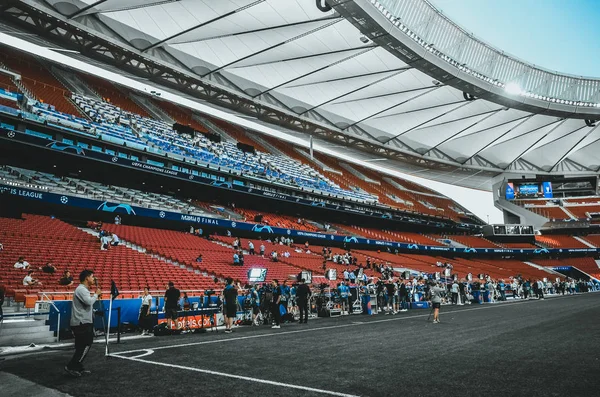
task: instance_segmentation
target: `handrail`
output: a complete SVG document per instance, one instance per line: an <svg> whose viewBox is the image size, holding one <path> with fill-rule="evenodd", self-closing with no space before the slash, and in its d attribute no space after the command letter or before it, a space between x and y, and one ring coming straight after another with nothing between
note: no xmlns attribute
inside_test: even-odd
<svg viewBox="0 0 600 397"><path fill-rule="evenodd" d="M60 331L61 317L61 313L57 306L54 303L46 294L42 292L41 295L42 299L40 300L44 301L44 297L48 299L48 301L57 312L58 313L57 324L57 337L56 342L60 342Z"/></svg>
<svg viewBox="0 0 600 397"><path fill-rule="evenodd" d="M497 87L509 89L510 93L546 102L579 107L596 108L600 106L595 96L600 87L600 78L574 75L548 70L508 54L479 39L450 19L427 0L367 0L399 29L429 52L461 71ZM428 23L423 23L424 16L429 19Z"/></svg>

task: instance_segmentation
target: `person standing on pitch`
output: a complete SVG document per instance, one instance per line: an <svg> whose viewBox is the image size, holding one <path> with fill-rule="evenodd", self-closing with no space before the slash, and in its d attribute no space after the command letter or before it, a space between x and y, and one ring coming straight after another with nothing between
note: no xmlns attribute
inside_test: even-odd
<svg viewBox="0 0 600 397"><path fill-rule="evenodd" d="M227 284L223 292L225 303L224 308L225 306L225 333L229 333L233 332L232 328L234 319L236 318L237 312L237 305L238 291L234 286L232 277L226 279Z"/></svg>
<svg viewBox="0 0 600 397"><path fill-rule="evenodd" d="M139 319L138 323L142 330L142 336L150 335L150 317L149 319L150 314L150 310L152 302L152 296L149 292L149 287L145 287L143 294L141 298L142 303L139 314Z"/></svg>
<svg viewBox="0 0 600 397"><path fill-rule="evenodd" d="M93 342L94 334L92 312L92 307L101 294L101 290L97 287L94 294L91 292L96 283L92 270L83 270L79 275L80 284L74 292L70 324L75 340L75 351L71 360L64 368L68 374L75 377L79 377L90 372L84 369L83 362Z"/></svg>
<svg viewBox="0 0 600 397"><path fill-rule="evenodd" d="M168 288L165 293L164 298L164 308L165 316L167 323L169 329L173 329L173 324L175 325L175 329L179 330L180 328L178 318L179 301L181 293L179 289L175 288L173 281L169 281Z"/></svg>
<svg viewBox="0 0 600 397"><path fill-rule="evenodd" d="M433 317L433 324L440 323L439 318L439 313L441 305L442 297L446 289L440 287L438 284L433 283L430 289L431 299L432 306L434 310Z"/></svg>
<svg viewBox="0 0 600 397"><path fill-rule="evenodd" d="M455 280L454 280L451 286L452 300L452 304L455 305L459 303L459 285L457 281Z"/></svg>
<svg viewBox="0 0 600 397"><path fill-rule="evenodd" d="M302 323L307 324L309 305L308 307L308 303L312 294L309 287L305 283L306 279L302 278L296 290L297 302L299 309L300 316L299 323L302 324Z"/></svg>
<svg viewBox="0 0 600 397"><path fill-rule="evenodd" d="M280 329L281 315L280 309L281 297L281 290L279 285L278 280L274 279L271 284L272 286L272 295L271 310L275 324L271 327L275 329Z"/></svg>
<svg viewBox="0 0 600 397"><path fill-rule="evenodd" d="M338 292L340 296L342 305L342 314L347 314L348 312L349 300L349 287L345 285L345 281L342 281L339 286L338 288Z"/></svg>

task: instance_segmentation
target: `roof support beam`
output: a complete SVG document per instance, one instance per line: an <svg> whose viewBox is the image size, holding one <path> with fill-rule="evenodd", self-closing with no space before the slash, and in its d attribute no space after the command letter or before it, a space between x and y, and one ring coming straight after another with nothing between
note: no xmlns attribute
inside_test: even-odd
<svg viewBox="0 0 600 397"><path fill-rule="evenodd" d="M299 114L302 115L310 111L342 98L346 96L354 93L364 89L380 83L386 80L404 72L405 71L410 69L412 67L408 66L405 68L399 69L398 71L375 81L369 83L350 91L320 103Z"/></svg>
<svg viewBox="0 0 600 397"><path fill-rule="evenodd" d="M402 132L401 133L396 135L393 139L395 139L411 131L419 128L437 119L447 115L473 102L471 101L466 102L462 101L457 101L459 102L453 102L453 104L457 104L463 102L462 105L456 107L427 120ZM449 104L442 104L444 105L439 105L441 106L445 106ZM382 116L382 118L384 117L388 117L387 114L386 116ZM402 114L407 114L405 113L399 113ZM423 110L425 109L420 109ZM394 114L397 115L399 114Z"/></svg>
<svg viewBox="0 0 600 397"><path fill-rule="evenodd" d="M510 166L518 160L526 153L532 148L534 147L540 142L547 136L561 126L566 120L564 119L562 120L556 120L559 124L553 128L537 140L523 151L510 162L504 169L505 170L509 169Z"/></svg>
<svg viewBox="0 0 600 397"><path fill-rule="evenodd" d="M248 4L209 20L196 25L177 33L155 43L141 50L141 52L145 52L149 50L157 47L175 38L190 32L204 26L206 26L220 20L228 17L232 15L243 11L254 6L264 2L266 0L257 0L252 3Z"/></svg>
<svg viewBox="0 0 600 397"><path fill-rule="evenodd" d="M394 117L408 114L412 113L416 113L421 111L426 110L434 109L450 105L457 104L461 104L466 105L472 102L466 102L463 100L454 101L425 107L419 107L419 108L402 112L388 114L381 116L373 118L376 119L381 119L390 117ZM453 110L440 114L442 116L452 111ZM436 116L430 120L434 120L441 116Z"/></svg>
<svg viewBox="0 0 600 397"><path fill-rule="evenodd" d="M448 137L432 147L424 153L424 155L437 148L447 142L453 139L457 136L468 130L498 113L501 109L490 111L485 113L489 113L487 116L481 119L466 127L454 134Z"/></svg>
<svg viewBox="0 0 600 397"><path fill-rule="evenodd" d="M359 74L353 75L324 80L321 80L313 82L303 83L291 85L287 88L294 88L320 84L327 83L342 81L357 78L367 77L387 73L391 73L399 71L404 71L413 67L407 65L406 67L402 67L394 69L385 70L376 72Z"/></svg>
<svg viewBox="0 0 600 397"><path fill-rule="evenodd" d="M71 19L76 17L82 14L88 10L101 4L107 1L108 0L99 0L95 2L94 2L67 16L67 19Z"/></svg>
<svg viewBox="0 0 600 397"><path fill-rule="evenodd" d="M266 52L294 41L326 28L331 26L339 22L345 20L340 17L309 31L278 43L235 60L219 67L201 76L203 78L209 75L227 68L231 66L244 60L249 59L255 56Z"/></svg>
<svg viewBox="0 0 600 397"><path fill-rule="evenodd" d="M312 71L296 77L290 80L288 80L275 86L261 92L251 97L255 98L261 95L281 87L291 82L293 82L309 76L313 74L317 73L330 67L344 62L369 52L376 48L378 46L369 46L364 50L358 53L349 56L326 65L320 68L318 68Z"/></svg>
<svg viewBox="0 0 600 397"><path fill-rule="evenodd" d="M322 21L326 21L335 19L339 19L339 16L334 15L323 18L308 20L272 26L245 31L214 36L204 38L200 39L190 40L185 40L172 42L172 44L180 44L195 43L212 40L225 38L245 35L263 32L266 31L271 31L284 28L312 23Z"/></svg>
<svg viewBox="0 0 600 397"><path fill-rule="evenodd" d="M395 108L411 101L427 94L440 87L436 86L422 93L410 98L406 100L385 108L359 120L351 124L344 129L345 130L355 125L357 125L365 121L385 112ZM386 143L389 142L389 139L382 143Z"/></svg>
<svg viewBox="0 0 600 397"><path fill-rule="evenodd" d="M131 6L125 6L103 11L95 11L87 13L86 15L95 15L104 12L114 12L129 11L144 8L175 2L182 0L150 0L145 3Z"/></svg>
<svg viewBox="0 0 600 397"><path fill-rule="evenodd" d="M575 145L574 145L567 151L565 153L552 167L550 170L551 171L566 158L571 154L574 149L578 145L585 139L597 128L598 128L598 124L597 126L592 127L582 138L577 141Z"/></svg>
<svg viewBox="0 0 600 397"><path fill-rule="evenodd" d="M537 114L532 114L530 115L521 117L522 121L518 123L517 124L517 125L509 129L504 133L498 136L478 150L468 158L468 159L460 164L464 164L468 161L476 156L481 152L489 147L515 129L519 127L526 122L536 115ZM489 128L492 129L498 127L496 126ZM520 119L515 119L517 120L512 120L515 121Z"/></svg>
<svg viewBox="0 0 600 397"><path fill-rule="evenodd" d="M485 115L496 112L501 109L495 109L493 110L489 110L484 112L468 115L450 120L440 122L426 127L427 128L438 127L451 124L460 121Z"/></svg>
<svg viewBox="0 0 600 397"><path fill-rule="evenodd" d="M323 53L309 54L290 58L280 59L252 64L239 66L234 68L240 68L255 67L259 66L285 62L291 61L302 60L317 57L347 52L356 51L363 49L370 48L374 48L378 46L372 45L367 46L363 45L362 46L345 49L328 51Z"/></svg>
<svg viewBox="0 0 600 397"><path fill-rule="evenodd" d="M415 88L407 90L397 91L389 93L375 95L367 97L365 97L354 99L343 101L336 103L337 104L343 104L353 102L357 102L361 101L368 100L401 94L410 92L414 92L431 89L431 88L435 88L438 86L432 85L431 86L427 86Z"/></svg>

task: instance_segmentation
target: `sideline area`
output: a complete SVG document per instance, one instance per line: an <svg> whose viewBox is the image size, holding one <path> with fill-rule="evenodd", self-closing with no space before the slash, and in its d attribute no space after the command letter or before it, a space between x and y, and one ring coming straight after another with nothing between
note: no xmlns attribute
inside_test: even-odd
<svg viewBox="0 0 600 397"><path fill-rule="evenodd" d="M590 395L590 390L598 390L600 383L595 373L600 346L591 342L600 336L596 320L600 314L600 294L590 293L540 301L520 301L473 307L443 307L440 325L427 322L428 311L404 316L331 318L305 325L284 325L279 333L266 328L239 328L232 336L222 333L193 336L172 336L131 340L119 345L111 345L111 358L104 358L100 346L93 346L88 365L93 374L82 379L69 379L59 369L72 352L67 350L45 355L31 355L0 364L2 370L74 396L112 396L126 390L130 396L169 395L164 379L174 379L178 390L201 390L203 394L241 396L260 393L278 396L394 396L407 389L414 395L445 393L467 395L498 394L501 389L512 395L545 396L561 392L571 396ZM561 352L576 352L584 349L587 354L560 354L560 361L555 356ZM80 387L84 383L91 386L83 393ZM140 382L141 373L149 375Z"/></svg>

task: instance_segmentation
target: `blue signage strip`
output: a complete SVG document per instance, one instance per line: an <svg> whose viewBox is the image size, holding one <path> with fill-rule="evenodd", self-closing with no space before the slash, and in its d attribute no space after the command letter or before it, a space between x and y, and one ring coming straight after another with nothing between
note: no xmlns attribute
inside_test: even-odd
<svg viewBox="0 0 600 397"><path fill-rule="evenodd" d="M70 206L97 211L153 218L161 220L176 221L192 225L204 225L216 227L232 231L238 230L260 234L267 234L288 236L295 239L300 238L307 238L321 240L325 246L330 241L352 244L370 245L376 248L381 247L393 249L413 250L434 255L448 253L490 254L525 254L530 255L576 253L599 253L600 249L593 248L581 249L547 249L543 248L533 249L523 249L457 248L442 246L431 246L367 239L360 237L329 234L282 228L245 222L240 222L145 208L127 204L96 200L29 189L7 185L0 185L0 194L7 194L28 200L32 200L64 206Z"/></svg>

